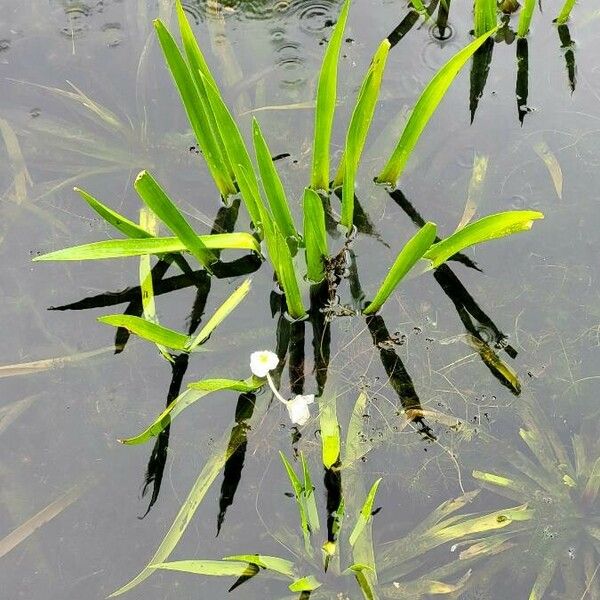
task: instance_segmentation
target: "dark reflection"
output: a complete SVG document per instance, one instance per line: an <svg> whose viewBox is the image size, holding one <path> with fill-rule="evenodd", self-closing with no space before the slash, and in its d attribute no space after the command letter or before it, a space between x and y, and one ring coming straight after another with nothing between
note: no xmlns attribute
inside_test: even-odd
<svg viewBox="0 0 600 600"><path fill-rule="evenodd" d="M474 54L472 58L472 63L470 75L470 97L469 101L471 121L473 123L478 105L484 91L490 68L495 44L493 39L488 38L485 42Z"/></svg>
<svg viewBox="0 0 600 600"><path fill-rule="evenodd" d="M255 576L260 572L260 568L257 566L252 564L248 564L245 573L238 578L228 590L228 592L231 592Z"/></svg>
<svg viewBox="0 0 600 600"><path fill-rule="evenodd" d="M576 82L576 73L575 50L575 44L570 35L570 32L567 24L557 25L558 34L561 44L561 49L563 50L571 93L575 92Z"/></svg>
<svg viewBox="0 0 600 600"><path fill-rule="evenodd" d="M327 304L329 299L329 287L326 280L320 284L311 286L310 291L310 297L309 320L311 324L313 337L312 343L313 349L315 377L317 385L317 396L321 396L325 387L327 379L330 357L330 347L331 339L330 322L326 317L325 313L321 308Z"/></svg>
<svg viewBox="0 0 600 600"><path fill-rule="evenodd" d="M444 292L452 302L469 336L466 341L477 350L484 363L501 383L517 395L521 392L520 382L513 371L498 356L492 348L503 349L512 360L517 357L517 352L507 341L507 336L497 327L493 321L482 309L446 263L434 270L434 277ZM418 227L422 227L425 221L400 190L394 190L389 194ZM448 260L457 260L467 266L480 270L468 257L458 254Z"/></svg>
<svg viewBox="0 0 600 600"><path fill-rule="evenodd" d="M385 246L389 248L389 246L383 239L373 224L368 215L365 211L356 195L354 195L354 201L353 224L358 232L375 238ZM341 202L342 199L342 187L335 189L335 194Z"/></svg>
<svg viewBox="0 0 600 600"><path fill-rule="evenodd" d="M325 470L324 479L324 484L326 492L327 528L327 541L331 543L335 544L341 527L341 523L343 518L344 506L342 491L342 478L340 468L339 460L330 468ZM325 570L327 570L329 556L327 553L326 557Z"/></svg>
<svg viewBox="0 0 600 600"><path fill-rule="evenodd" d="M517 67L516 94L518 114L519 120L522 126L525 116L529 111L527 104L528 98L528 42L526 38L519 38L517 42Z"/></svg>
<svg viewBox="0 0 600 600"><path fill-rule="evenodd" d="M507 336L501 332L495 324L476 302L450 268L446 265L442 265L434 270L434 277L445 293L452 302L465 328L470 336L468 342L479 354L485 364L501 384L509 388L517 396L521 390L520 384L516 376L494 351L491 347L502 348L513 359L517 357L517 352L507 341Z"/></svg>
<svg viewBox="0 0 600 600"><path fill-rule="evenodd" d="M419 431L426 439L435 440L435 436L432 429L420 415L421 405L412 380L402 361L395 351L389 346L393 343L381 315L371 315L366 318L367 325L372 337L374 345L379 351L381 361L391 384L399 399L403 409L412 422L416 423Z"/></svg>
<svg viewBox="0 0 600 600"><path fill-rule="evenodd" d="M449 15L451 0L445 0L440 2L440 4L435 25L432 30L432 33L435 38L441 41L448 40L452 35L452 30L448 24Z"/></svg>
<svg viewBox="0 0 600 600"><path fill-rule="evenodd" d="M224 467L223 482L221 488L219 502L219 512L217 520L217 536L219 535L228 507L232 505L242 474L247 446L247 440L248 420L252 417L255 405L255 394L241 394L236 405L235 420L236 424L232 430L227 452L229 457Z"/></svg>
<svg viewBox="0 0 600 600"><path fill-rule="evenodd" d="M362 310L364 306L365 296L360 283L355 253L351 249L349 253L348 278L349 282L351 296L356 310Z"/></svg>
<svg viewBox="0 0 600 600"><path fill-rule="evenodd" d="M170 425L167 425L163 431L161 431L156 440L147 465L142 492L142 499L146 496L152 485L152 492L148 506L144 514L138 518L142 519L148 514L158 498L160 491L167 458L170 433ZM180 393L183 380L188 367L189 354L181 354L176 356L171 364L172 370L172 376L167 396L167 407Z"/></svg>
<svg viewBox="0 0 600 600"><path fill-rule="evenodd" d="M292 394L296 395L304 392L305 373L304 369L305 355L304 347L305 347L305 321L295 321L291 323L290 331L289 352L289 373L290 387Z"/></svg>
<svg viewBox="0 0 600 600"><path fill-rule="evenodd" d="M413 222L416 225L420 228L424 226L426 222L420 214L416 210L400 189L395 189L388 192L390 196L394 201L409 217ZM462 253L457 253L448 260L459 262L470 268L481 271L474 261ZM436 237L435 242L439 242L440 238Z"/></svg>

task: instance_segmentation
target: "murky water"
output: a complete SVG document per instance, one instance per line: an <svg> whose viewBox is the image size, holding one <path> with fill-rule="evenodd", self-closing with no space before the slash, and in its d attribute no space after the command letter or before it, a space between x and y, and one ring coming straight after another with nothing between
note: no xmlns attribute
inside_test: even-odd
<svg viewBox="0 0 600 600"><path fill-rule="evenodd" d="M318 549L312 565L304 559L297 538L297 511L277 453L305 452L311 465L325 542L326 486L331 500L336 482L323 482L316 418L299 432L290 427L285 409L264 393L249 399L227 392L205 398L186 411L156 445L123 447L116 440L141 431L188 382L207 377L247 378L250 352L291 342L281 389L338 397L338 417L344 429L360 391L367 394L356 466L341 473L349 524L353 524L370 484L381 477L372 532L384 597L420 598L414 581L468 582L448 597L504 599L526 598L548 555L559 566L543 598L599 598L597 504L590 502L596 478L600 327L598 193L600 186L600 71L597 58L599 14L583 2L575 10L566 35L553 24L557 2L536 12L528 49L528 91L517 100L517 43L496 43L481 98L469 98L469 69L459 75L423 136L395 193L373 186L370 181L396 141L407 112L438 67L472 38L469 3L453 3L448 25L409 24L404 1L354 0L342 50L338 123L346 123L362 76L378 41L389 34L396 43L388 61L380 109L369 140L357 192L365 216L353 252L362 293L372 296L398 250L422 219L435 221L443 235L453 232L465 208L475 156L488 158L487 175L477 210L479 216L518 207L540 210L546 215L529 233L487 244L467 253L480 270L453 261L432 275L409 279L376 319L336 317L327 336L319 319L291 326L279 314L280 301L267 264L254 273L251 296L223 324L201 352L170 367L152 345L132 339L115 355L113 330L95 321L99 315L138 310L136 291L117 293L138 284L138 262L30 263L36 254L113 235L71 189L76 184L135 220L140 205L131 184L140 169L150 169L201 231L209 232L221 206L201 160L153 36L151 19L173 20L170 1L0 1L0 74L1 86L0 235L3 345L0 351L0 539L2 598L38 600L103 598L135 576L151 558L201 469L233 432L247 437L210 489L170 560L259 553L298 561L301 574L312 574L326 584L310 597L360 598L353 578L323 571ZM260 120L287 186L298 199L309 174L313 99L320 59L340 5L332 0L203 2L188 0L184 5L223 91L248 131L252 114ZM489 484L461 513L486 513L526 503L537 512L531 521L513 523L512 548L491 556L457 559L464 547L444 543L416 556L407 573L387 567L416 544L413 538L398 546L389 545L420 525L440 503L482 486L472 471L488 471L519 480L517 451L557 487L556 494L545 494L543 483L510 492ZM154 599L291 597L286 583L260 575L228 594L234 580L158 571L127 597ZM200 274L186 278L171 267L156 298L162 323L182 331L218 306L242 279L229 276L210 282ZM337 289L343 304L351 308L360 288L352 276ZM518 434L521 427L542 436L537 459ZM103 109L95 112L67 95L78 88ZM425 417L407 424L403 409L421 406ZM236 229L247 230L248 215L240 208ZM333 139L341 154L342 128ZM330 354L327 378L322 362Z"/></svg>

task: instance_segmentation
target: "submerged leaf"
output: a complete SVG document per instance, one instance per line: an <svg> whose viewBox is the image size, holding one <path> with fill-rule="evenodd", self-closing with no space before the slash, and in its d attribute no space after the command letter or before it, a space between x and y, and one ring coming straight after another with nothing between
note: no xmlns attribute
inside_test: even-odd
<svg viewBox="0 0 600 600"><path fill-rule="evenodd" d="M336 399L335 396L326 400L322 400L320 404L320 415L319 413L322 445L322 459L324 467L328 470L337 463L340 457L341 444L340 433L340 428L337 417L336 406Z"/></svg>
<svg viewBox="0 0 600 600"><path fill-rule="evenodd" d="M349 541L350 545L353 546L367 525L372 519L373 505L377 491L382 479L378 478L374 483L368 493L361 510L354 528L350 536Z"/></svg>

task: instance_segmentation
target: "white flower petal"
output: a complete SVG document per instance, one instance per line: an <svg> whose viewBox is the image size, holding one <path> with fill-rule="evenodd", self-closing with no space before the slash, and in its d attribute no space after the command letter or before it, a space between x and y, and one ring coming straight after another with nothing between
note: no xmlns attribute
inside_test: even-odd
<svg viewBox="0 0 600 600"><path fill-rule="evenodd" d="M252 353L250 357L250 368L253 374L257 377L262 378L266 377L267 373L276 368L279 362L279 360L276 354L267 350L262 351L257 351Z"/></svg>
<svg viewBox="0 0 600 600"><path fill-rule="evenodd" d="M305 395L307 396L298 395L285 403L291 420L294 423L302 426L309 420L310 416L308 405L314 402L314 395Z"/></svg>

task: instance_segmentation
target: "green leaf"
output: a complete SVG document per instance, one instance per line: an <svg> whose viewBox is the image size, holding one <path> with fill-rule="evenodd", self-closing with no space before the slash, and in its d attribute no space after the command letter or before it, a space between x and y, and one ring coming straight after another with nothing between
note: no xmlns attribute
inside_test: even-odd
<svg viewBox="0 0 600 600"><path fill-rule="evenodd" d="M237 450L246 438L244 434L231 439L229 431L219 441L215 452L206 463L183 504L169 530L148 564L134 579L111 594L110 597L118 596L132 589L148 578L156 570L152 565L164 563L178 543L210 487L228 460Z"/></svg>
<svg viewBox="0 0 600 600"><path fill-rule="evenodd" d="M319 413L322 445L322 457L324 468L329 469L339 461L341 447L340 432L340 428L337 417L336 408L336 399L334 395L333 397L320 402L320 415Z"/></svg>
<svg viewBox="0 0 600 600"><path fill-rule="evenodd" d="M350 0L345 0L338 19L327 46L318 81L315 116L315 121L311 183L311 188L315 190L329 190L330 153L330 145L337 94L337 76L339 55L350 4Z"/></svg>
<svg viewBox="0 0 600 600"><path fill-rule="evenodd" d="M312 548L310 542L310 528L308 522L308 517L306 507L303 496L303 486L291 465L283 453L279 450L279 454L291 484L296 501L299 513L301 530L303 535L305 550L309 556L312 556Z"/></svg>
<svg viewBox="0 0 600 600"><path fill-rule="evenodd" d="M142 200L185 245L192 254L206 269L210 271L210 263L215 261L215 256L204 244L188 223L184 217L164 191L147 171L141 171L134 183L134 187Z"/></svg>
<svg viewBox="0 0 600 600"><path fill-rule="evenodd" d="M173 38L162 22L157 19L154 23L158 39L162 49L168 67L179 93L190 123L210 172L221 194L226 197L236 193L236 188L227 170L227 166L219 161L218 148L214 134L210 127L206 127L206 123L209 117L197 86L190 70Z"/></svg>
<svg viewBox="0 0 600 600"><path fill-rule="evenodd" d="M517 35L520 37L524 37L528 34L531 22L534 9L536 4L535 0L524 0L524 3L522 7L520 12L517 31Z"/></svg>
<svg viewBox="0 0 600 600"><path fill-rule="evenodd" d="M294 563L288 560L276 557L258 554L248 554L246 555L242 555L228 556L223 558L224 561L241 561L256 565L261 568L273 571L294 579L296 578Z"/></svg>
<svg viewBox="0 0 600 600"><path fill-rule="evenodd" d="M365 571L368 573L371 569L366 565L355 563L348 568L354 575L356 580L365 600L377 600L378 597L373 586L366 575Z"/></svg>
<svg viewBox="0 0 600 600"><path fill-rule="evenodd" d="M178 571L201 575L216 576L231 576L238 577L256 574L256 569L252 569L251 565L247 562L237 562L222 560L182 560L172 562L153 564L150 568Z"/></svg>
<svg viewBox="0 0 600 600"><path fill-rule="evenodd" d="M215 312L206 323L195 337L189 341L186 351L191 352L199 345L205 342L216 328L239 304L246 296L250 289L251 283L251 279L246 279L225 301Z"/></svg>
<svg viewBox="0 0 600 600"><path fill-rule="evenodd" d="M310 281L319 282L323 280L325 276L325 271L324 260L328 255L328 250L325 215L322 199L315 191L310 188L305 188L303 202L304 223L303 224L307 270L307 276Z"/></svg>
<svg viewBox="0 0 600 600"><path fill-rule="evenodd" d="M119 440L124 445L138 445L146 442L159 434L184 410L197 401L214 392L229 390L241 392L252 392L263 386L266 380L251 377L245 380L219 379L209 379L190 383L188 389L175 398L163 412L141 433L133 437Z"/></svg>
<svg viewBox="0 0 600 600"><path fill-rule="evenodd" d="M160 344L169 348L181 351L186 351L186 347L189 341L189 337L182 333L167 328L142 318L136 316L120 314L115 314L99 317L97 321L116 327L121 327L142 338L155 343Z"/></svg>
<svg viewBox="0 0 600 600"><path fill-rule="evenodd" d="M569 20L571 11L575 5L576 0L565 0L561 10L555 21L559 25L565 24Z"/></svg>
<svg viewBox="0 0 600 600"><path fill-rule="evenodd" d="M314 486L313 486L309 468L305 458L304 453L300 452L300 457L304 481L302 485L302 498L305 508L307 519L307 521L310 531L314 533L320 530L320 525L314 491Z"/></svg>
<svg viewBox="0 0 600 600"><path fill-rule="evenodd" d="M400 139L388 162L377 178L377 183L386 183L390 185L395 185L403 171L405 166L421 135L431 117L458 73L475 51L497 30L494 28L478 38L456 54L439 70L426 87L416 104L405 126Z"/></svg>
<svg viewBox="0 0 600 600"><path fill-rule="evenodd" d="M304 317L306 310L304 306L292 257L289 247L279 230L275 227L273 234L276 251L274 253L277 262L273 265L277 275L278 280L285 294L288 312L293 319L298 319Z"/></svg>
<svg viewBox="0 0 600 600"><path fill-rule="evenodd" d="M441 241L432 245L423 257L432 262L432 268L436 268L452 256L470 246L531 229L534 220L541 219L545 216L541 212L525 210L502 212L487 216L468 225Z"/></svg>
<svg viewBox="0 0 600 600"><path fill-rule="evenodd" d="M232 165L241 194L249 214L255 226L260 225L260 215L257 205L259 194L259 188L254 168L244 141L237 125L230 112L217 89L201 74L202 81L217 122L220 135L226 146L226 150ZM242 181L242 170L245 176L245 186Z"/></svg>
<svg viewBox="0 0 600 600"><path fill-rule="evenodd" d="M209 122L205 132L211 144L211 151L214 155L220 168L229 173L230 178L235 176L227 152L225 142L221 137L215 116L202 81L201 74L207 79L214 88L218 90L218 86L200 49L180 0L176 0L176 8L180 32L191 75L196 85L202 105L203 113Z"/></svg>
<svg viewBox="0 0 600 600"><path fill-rule="evenodd" d="M496 0L475 0L474 5L474 32L476 37L480 37L497 25L496 4Z"/></svg>
<svg viewBox="0 0 600 600"><path fill-rule="evenodd" d="M86 260L98 260L131 257L152 254L157 255L171 253L178 253L187 251L186 244L176 237L107 240L68 248L45 254L34 258L33 261L63 261ZM242 232L196 236L206 249L225 249L248 250L260 253L260 246L254 237L248 233Z"/></svg>
<svg viewBox="0 0 600 600"><path fill-rule="evenodd" d="M317 589L322 585L313 575L304 577L295 581L291 584L289 586L290 591L295 592L309 591L313 591Z"/></svg>
<svg viewBox="0 0 600 600"><path fill-rule="evenodd" d="M375 481L368 493L354 528L350 536L349 541L350 545L353 546L365 528L367 524L371 522L372 516L373 505L378 488L382 478Z"/></svg>
<svg viewBox="0 0 600 600"><path fill-rule="evenodd" d="M80 194L80 195L92 209L110 224L129 238L150 238L154 236L138 225L99 201L87 192L75 186L74 191Z"/></svg>
<svg viewBox="0 0 600 600"><path fill-rule="evenodd" d="M363 312L367 315L376 313L386 301L402 280L419 259L421 259L431 247L436 237L437 228L434 223L427 222L404 246L398 255L394 263L388 272L375 297Z"/></svg>
<svg viewBox="0 0 600 600"><path fill-rule="evenodd" d="M349 231L353 224L355 182L356 175L379 95L383 74L391 43L385 38L381 43L375 55L360 89L347 132L345 150L342 158L343 170L343 180L341 222Z"/></svg>
<svg viewBox="0 0 600 600"><path fill-rule="evenodd" d="M273 162L271 153L268 147L256 118L253 118L253 136L254 146L263 186L267 198L269 203L274 220L282 234L287 238L298 238L283 185Z"/></svg>
<svg viewBox="0 0 600 600"><path fill-rule="evenodd" d="M156 308L152 275L151 259L150 255L144 255L140 257L139 274L143 314L143 318L148 321L159 324L156 312ZM140 210L140 225L144 230L149 232L153 236L157 233L158 225L158 218L147 208L145 207ZM167 361L173 362L173 358L164 345L156 344L159 351Z"/></svg>

